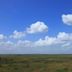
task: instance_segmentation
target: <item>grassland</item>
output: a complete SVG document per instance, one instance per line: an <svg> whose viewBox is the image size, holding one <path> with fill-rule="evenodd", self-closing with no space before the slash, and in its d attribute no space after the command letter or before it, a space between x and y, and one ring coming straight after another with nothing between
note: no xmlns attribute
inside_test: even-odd
<svg viewBox="0 0 72 72"><path fill-rule="evenodd" d="M72 55L0 55L0 72L72 72Z"/></svg>

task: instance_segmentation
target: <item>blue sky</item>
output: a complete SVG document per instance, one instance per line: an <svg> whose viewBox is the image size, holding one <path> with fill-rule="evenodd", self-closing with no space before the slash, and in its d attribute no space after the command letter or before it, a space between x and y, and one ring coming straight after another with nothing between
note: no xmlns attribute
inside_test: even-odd
<svg viewBox="0 0 72 72"><path fill-rule="evenodd" d="M72 45L71 47L72 41L72 1L70 0L65 0L67 1L63 0L1 0L0 3L0 53L72 53L71 51Z"/></svg>

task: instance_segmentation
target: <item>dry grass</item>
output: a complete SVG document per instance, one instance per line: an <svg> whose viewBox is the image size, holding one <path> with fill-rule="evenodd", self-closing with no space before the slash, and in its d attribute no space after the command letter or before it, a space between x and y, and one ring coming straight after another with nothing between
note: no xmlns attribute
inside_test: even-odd
<svg viewBox="0 0 72 72"><path fill-rule="evenodd" d="M0 72L72 72L72 55L1 55L0 58Z"/></svg>

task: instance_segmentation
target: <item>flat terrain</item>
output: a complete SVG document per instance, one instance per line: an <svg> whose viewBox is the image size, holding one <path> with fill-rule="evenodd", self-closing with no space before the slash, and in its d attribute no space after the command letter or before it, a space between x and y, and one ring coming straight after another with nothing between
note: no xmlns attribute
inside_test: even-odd
<svg viewBox="0 0 72 72"><path fill-rule="evenodd" d="M40 55L39 54L35 55L0 55L0 72L72 72L72 55L48 55L44 54Z"/></svg>

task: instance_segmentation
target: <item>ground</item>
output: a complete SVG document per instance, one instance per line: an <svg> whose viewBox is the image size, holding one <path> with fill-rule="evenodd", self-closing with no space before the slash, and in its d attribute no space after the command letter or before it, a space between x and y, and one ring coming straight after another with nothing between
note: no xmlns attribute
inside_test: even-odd
<svg viewBox="0 0 72 72"><path fill-rule="evenodd" d="M35 55L31 55L27 54L29 55L0 55L0 72L72 72L72 55L68 54L70 55L62 55L64 54L58 55L60 54L56 55L49 55L45 54L39 55L40 54Z"/></svg>

